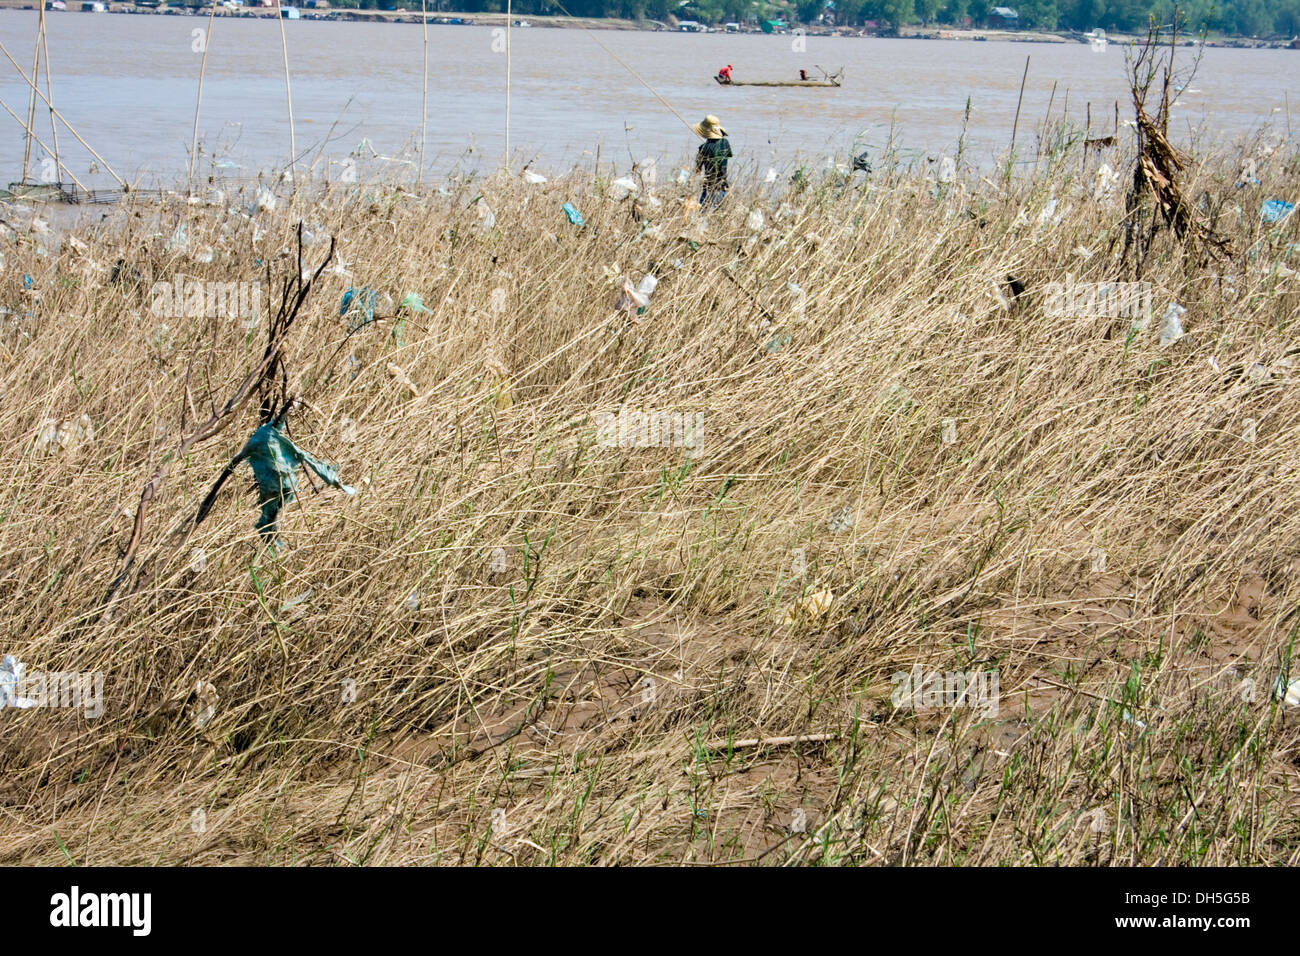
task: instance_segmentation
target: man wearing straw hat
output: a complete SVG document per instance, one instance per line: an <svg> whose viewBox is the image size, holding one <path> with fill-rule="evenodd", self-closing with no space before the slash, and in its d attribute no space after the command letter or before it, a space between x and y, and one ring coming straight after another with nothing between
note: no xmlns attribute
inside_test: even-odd
<svg viewBox="0 0 1300 956"><path fill-rule="evenodd" d="M716 116L708 115L700 122L691 126L692 130L706 141L698 148L695 171L704 173L704 181L699 203L702 209L717 208L727 192L727 162L733 155L725 130Z"/></svg>

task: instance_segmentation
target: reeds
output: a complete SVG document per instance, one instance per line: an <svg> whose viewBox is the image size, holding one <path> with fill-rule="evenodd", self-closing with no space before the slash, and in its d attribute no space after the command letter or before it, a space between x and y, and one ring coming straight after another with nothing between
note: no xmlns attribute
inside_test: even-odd
<svg viewBox="0 0 1300 956"><path fill-rule="evenodd" d="M1047 312L1050 284L1117 282L1124 211L1120 191L1098 197L1067 136L1032 178L994 186L965 170L953 184L880 163L871 181L836 170L769 187L740 182L706 221L689 212L689 188L646 183L636 201L610 198L607 179L574 172L535 186L503 174L416 194L374 183L298 195L248 217L230 195L211 205L134 203L59 242L24 229L8 246L0 356L4 647L36 670L104 674L103 717L68 708L8 711L0 762L0 860L9 863L501 864L674 863L1293 863L1297 855L1295 721L1271 696L1300 623L1300 416L1295 415L1296 225L1260 223L1259 200L1296 191L1296 151L1251 143L1261 187L1235 190L1238 154L1189 162L1185 194L1213 196L1237 257L1211 274L1168 233L1155 238L1144 263L1155 319ZM264 361L273 291L295 268L299 221L312 268L336 238L342 264L322 273L280 352L294 440L337 465L358 496L304 493L281 513L279 553L255 534L256 495L238 472L204 523L177 544L209 487L258 422L257 411L173 461L137 550L135 584L101 603L121 565L140 491L168 452ZM176 278L264 284L260 316L155 316L150 290ZM997 715L966 706L913 710L890 702L896 676L922 671L998 673ZM704 414L694 445L600 441L597 414ZM388 309L350 335L337 307L345 288L366 286L395 303L415 291L432 313ZM624 279L661 277L643 314L615 311ZM1174 300L1187 307L1185 338L1159 347L1158 314ZM40 436L86 415L61 446ZM580 229L560 211L567 200L584 214Z"/></svg>

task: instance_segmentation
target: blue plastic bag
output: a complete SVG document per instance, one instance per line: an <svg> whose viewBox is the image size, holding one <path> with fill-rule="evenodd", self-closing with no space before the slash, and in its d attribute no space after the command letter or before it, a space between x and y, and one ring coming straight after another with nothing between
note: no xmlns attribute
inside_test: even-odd
<svg viewBox="0 0 1300 956"><path fill-rule="evenodd" d="M1261 218L1267 223L1276 223L1286 218L1295 207L1294 203L1276 199L1271 199L1264 202L1261 207Z"/></svg>
<svg viewBox="0 0 1300 956"><path fill-rule="evenodd" d="M255 527L266 539L274 540L277 534L276 523L283 505L294 500L297 487L297 470L300 465L308 468L327 484L351 495L355 494L355 489L341 482L335 468L317 459L299 447L273 423L267 423L258 428L249 439L240 454L252 468L259 492L259 502L263 508Z"/></svg>
<svg viewBox="0 0 1300 956"><path fill-rule="evenodd" d="M377 293L368 287L357 289L349 287L343 295L339 311L340 317L352 315L348 325L348 333L353 332L373 322L375 305L378 298Z"/></svg>

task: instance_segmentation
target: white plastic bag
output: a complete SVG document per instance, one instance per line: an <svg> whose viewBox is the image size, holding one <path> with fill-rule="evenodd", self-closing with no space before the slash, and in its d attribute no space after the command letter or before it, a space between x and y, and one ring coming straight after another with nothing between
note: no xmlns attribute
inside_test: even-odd
<svg viewBox="0 0 1300 956"><path fill-rule="evenodd" d="M622 177L611 182L610 187L610 192L611 198L618 200L622 200L638 190L638 185L636 181L628 177Z"/></svg>
<svg viewBox="0 0 1300 956"><path fill-rule="evenodd" d="M1177 303L1171 303L1167 308L1162 318L1160 329L1159 345L1164 347L1176 342L1184 336L1185 332L1181 323L1181 317L1186 313L1186 309Z"/></svg>

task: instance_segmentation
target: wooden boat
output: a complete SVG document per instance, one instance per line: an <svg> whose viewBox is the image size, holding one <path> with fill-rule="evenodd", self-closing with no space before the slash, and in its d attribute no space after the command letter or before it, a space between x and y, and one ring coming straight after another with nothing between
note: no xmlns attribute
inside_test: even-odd
<svg viewBox="0 0 1300 956"><path fill-rule="evenodd" d="M751 87L841 87L841 81L837 78L784 81L724 81L715 75L714 79L722 86Z"/></svg>
<svg viewBox="0 0 1300 956"><path fill-rule="evenodd" d="M843 68L832 75L821 69L824 78L815 79L780 81L749 81L725 80L715 74L714 79L721 86L778 87L841 87L843 75Z"/></svg>

